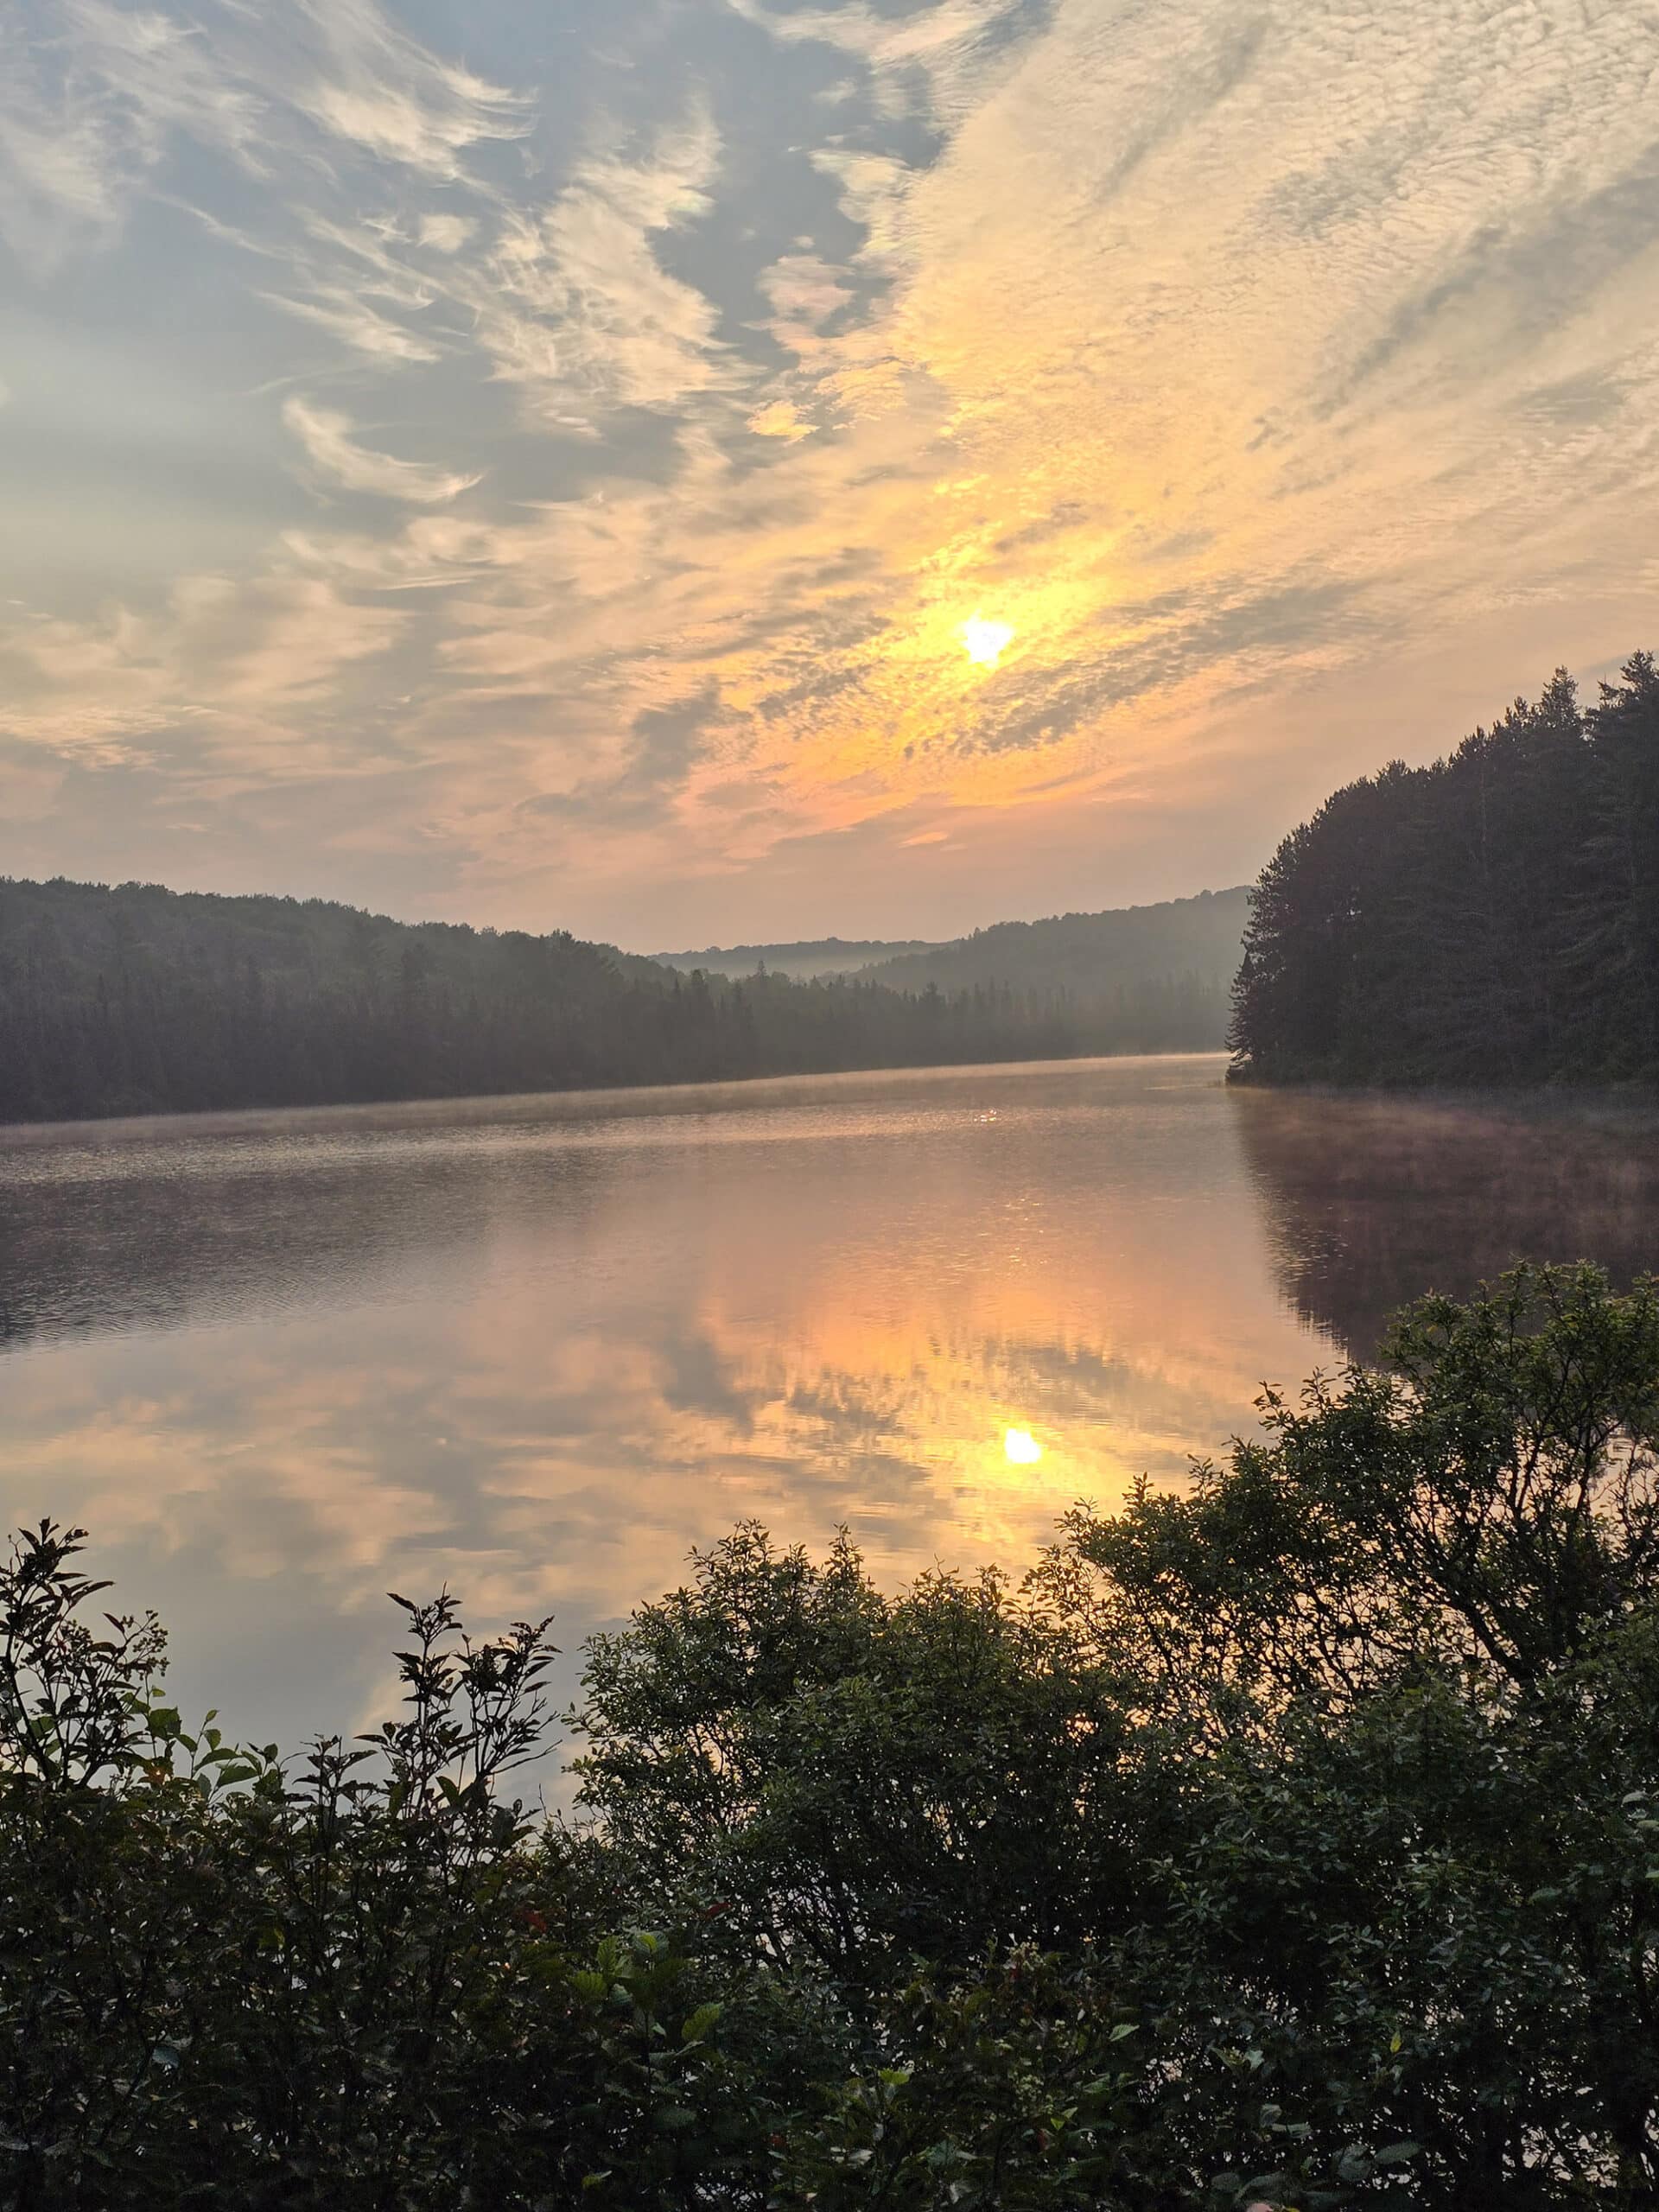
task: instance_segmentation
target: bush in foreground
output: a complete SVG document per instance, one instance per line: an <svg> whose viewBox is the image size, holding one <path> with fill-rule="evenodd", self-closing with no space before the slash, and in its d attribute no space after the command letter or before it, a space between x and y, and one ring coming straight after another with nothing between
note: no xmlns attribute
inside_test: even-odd
<svg viewBox="0 0 1659 2212"><path fill-rule="evenodd" d="M543 1738L547 1623L471 1644L448 1599L409 1607L404 1717L361 1745L321 1744L296 1763L185 1732L156 1691L164 1652L153 1621L87 1621L76 1532L23 1534L0 1585L0 2199L16 2207L676 2207L1299 2208L1644 2206L1659 2193L1659 1295L1579 1270L1521 1270L1471 1306L1428 1300L1396 1323L1386 1367L1263 1401L1263 1432L1174 1497L1142 1491L1116 1516L1078 1511L1024 1583L933 1576L887 1598L843 1541L821 1564L744 1529L696 1561L689 1583L589 1649L579 1713L581 1821L533 1824L509 1797L510 1777Z"/></svg>

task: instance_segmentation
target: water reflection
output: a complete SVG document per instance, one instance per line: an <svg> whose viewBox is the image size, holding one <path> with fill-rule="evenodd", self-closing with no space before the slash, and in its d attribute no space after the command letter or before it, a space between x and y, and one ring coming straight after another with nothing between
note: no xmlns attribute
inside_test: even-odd
<svg viewBox="0 0 1659 2212"><path fill-rule="evenodd" d="M797 1082L699 1091L28 1133L0 1147L0 1300L12 1332L0 1366L0 1501L12 1521L48 1510L86 1522L127 1598L157 1604L173 1625L186 1702L216 1695L237 1726L280 1733L365 1716L385 1693L386 1589L456 1586L480 1619L555 1606L565 1644L677 1578L686 1551L749 1514L815 1544L846 1520L893 1579L930 1562L1027 1558L1073 1497L1114 1498L1143 1469L1166 1478L1247 1419L1260 1378L1300 1375L1311 1348L1272 1288L1268 1249L1213 1058Z"/></svg>
<svg viewBox="0 0 1659 2212"><path fill-rule="evenodd" d="M157 1605L173 1626L185 1704L219 1700L234 1727L282 1738L368 1719L389 1696L387 1589L459 1588L480 1624L553 1607L565 1647L677 1578L686 1551L748 1515L815 1545L846 1521L891 1580L930 1563L1027 1559L1074 1497L1113 1501L1141 1471L1168 1480L1250 1421L1256 1390L1368 1346L1386 1309L1432 1282L1460 1288L1522 1249L1645 1265L1659 1216L1659 1142L1647 1122L1225 1092L1217 1058L791 1081L734 1088L14 1133L0 1147L0 1504L11 1523L47 1512L85 1522L126 1601Z"/></svg>
<svg viewBox="0 0 1659 2212"><path fill-rule="evenodd" d="M1594 1257L1622 1282L1659 1264L1659 1120L1650 1109L1604 1101L1441 1101L1247 1091L1229 1094L1246 1160L1260 1195L1281 1290L1300 1316L1361 1359L1373 1356L1389 1312L1432 1288L1465 1296L1521 1257L1558 1262Z"/></svg>

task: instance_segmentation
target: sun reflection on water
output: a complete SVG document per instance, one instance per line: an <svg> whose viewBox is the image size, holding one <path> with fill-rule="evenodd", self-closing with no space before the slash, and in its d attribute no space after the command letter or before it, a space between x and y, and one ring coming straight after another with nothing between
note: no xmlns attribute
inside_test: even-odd
<svg viewBox="0 0 1659 2212"><path fill-rule="evenodd" d="M385 1589L455 1587L479 1625L556 1611L571 1692L585 1634L683 1578L687 1554L747 1518L816 1548L845 1523L887 1587L931 1566L1028 1560L1075 1497L1111 1507L1143 1471L1166 1482L1247 1421L1258 1383L1305 1372L1308 1349L1274 1292L1253 1195L1235 1156L1216 1062L838 1077L755 1089L680 1113L630 1104L455 1106L435 1130L428 1109L365 1109L346 1156L302 1116L257 1135L118 1148L96 1181L20 1152L9 1186L32 1232L0 1255L0 1303L63 1313L4 1353L3 1497L15 1522L50 1510L92 1529L99 1567L133 1603L156 1604L174 1630L178 1691L263 1738L371 1722L384 1707Z"/></svg>

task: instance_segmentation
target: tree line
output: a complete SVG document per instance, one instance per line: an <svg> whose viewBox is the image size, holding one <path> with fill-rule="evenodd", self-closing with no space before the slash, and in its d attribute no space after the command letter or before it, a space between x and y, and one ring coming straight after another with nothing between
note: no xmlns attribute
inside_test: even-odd
<svg viewBox="0 0 1659 2212"><path fill-rule="evenodd" d="M1266 1400L1262 1433L1178 1494L1140 1490L1114 1515L1079 1509L1026 1580L934 1573L887 1595L844 1539L817 1560L747 1527L695 1560L684 1585L590 1644L575 1713L577 1813L537 1821L512 1796L513 1773L544 1741L549 1622L470 1642L448 1596L403 1608L402 1710L378 1732L287 1758L188 1725L158 1690L164 1643L153 1618L117 1614L79 1565L79 1532L35 1527L0 1562L0 2206L30 2212L175 2212L206 2202L305 2212L1554 2212L1659 2202L1659 1287L1615 1294L1594 1268L1522 1269L1467 1305L1432 1298L1399 1317L1380 1369Z"/></svg>
<svg viewBox="0 0 1659 2212"><path fill-rule="evenodd" d="M1284 840L1254 888L1229 1038L1239 1074L1266 1081L1479 1084L1659 1081L1659 668L1650 654L1637 653L1587 709L1562 671L1534 704L1520 699L1495 726L1477 729L1448 759L1414 770L1398 761L1342 789Z"/></svg>
<svg viewBox="0 0 1659 2212"><path fill-rule="evenodd" d="M0 1121L492 1094L879 1067L1215 1047L1225 1026L1225 988L1213 978L1184 971L1130 981L1085 1005L1064 988L982 982L957 991L890 989L861 980L687 975L558 932L540 936L436 924L405 925L324 901L175 893L157 887L0 880Z"/></svg>

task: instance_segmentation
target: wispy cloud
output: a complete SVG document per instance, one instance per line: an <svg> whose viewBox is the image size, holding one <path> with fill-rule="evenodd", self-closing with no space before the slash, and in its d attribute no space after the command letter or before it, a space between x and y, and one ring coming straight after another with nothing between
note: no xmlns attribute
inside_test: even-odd
<svg viewBox="0 0 1659 2212"><path fill-rule="evenodd" d="M253 87L226 81L200 30L160 10L124 9L107 0L64 0L52 35L29 39L27 9L12 0L13 16L0 83L0 236L36 275L45 275L73 253L106 247L118 237L133 199L160 166L174 137L183 135L254 166L264 102Z"/></svg>
<svg viewBox="0 0 1659 2212"><path fill-rule="evenodd" d="M524 135L531 97L493 84L458 63L443 60L410 36L372 0L291 0L292 16L302 28L302 60L296 58L289 93L294 105L327 130L364 151L447 183L463 175L462 156L485 141L514 138Z"/></svg>
<svg viewBox="0 0 1659 2212"><path fill-rule="evenodd" d="M905 117L914 108L931 122L945 125L958 122L982 92L987 72L996 66L1020 30L1040 27L1049 11L1026 0L937 0L916 10L888 11L851 0L842 5L805 9L767 7L763 0L730 0L736 11L785 43L822 43L861 63L874 79L876 112L886 117Z"/></svg>
<svg viewBox="0 0 1659 2212"><path fill-rule="evenodd" d="M283 421L300 443L315 471L346 490L421 504L442 504L479 483L480 476L454 474L431 464L400 460L364 446L352 436L353 424L346 415L319 407L295 394L283 402Z"/></svg>
<svg viewBox="0 0 1659 2212"><path fill-rule="evenodd" d="M719 137L708 110L700 105L658 131L637 161L600 154L583 160L550 205L513 212L501 224L476 274L458 287L474 309L479 340L499 377L521 387L537 412L586 422L588 410L626 407L667 409L729 381L715 334L716 311L702 292L663 267L654 243L702 213L719 165Z"/></svg>
<svg viewBox="0 0 1659 2212"><path fill-rule="evenodd" d="M290 836L296 866L365 867L507 918L564 918L654 938L706 936L696 916L753 887L752 935L789 919L903 925L901 849L963 922L1024 865L1036 899L1104 899L1116 866L1141 896L1249 871L1292 806L1419 730L1424 752L1560 658L1598 663L1638 639L1659 473L1659 80L1647 0L932 0L925 6L696 0L506 33L495 17L302 0L276 16L245 0L10 0L17 29L0 82L0 229L28 304L0 362L16 505L0 727L35 760L73 759L54 866L96 825L100 773L142 783L158 823L177 799L226 836ZM137 459L166 471L162 529L111 533L60 487L121 483ZM869 855L880 916L845 915L836 852ZM961 626L976 610L1014 633L995 668L968 660ZM137 359L168 404L165 443L128 388Z"/></svg>
<svg viewBox="0 0 1659 2212"><path fill-rule="evenodd" d="M0 669L5 674L6 709L0 715L0 736L77 760L90 753L112 765L175 757L194 781L205 772L231 766L276 777L311 772L321 762L346 769L357 743L346 729L315 728L310 717L317 705L334 702L346 671L389 651L405 628L402 613L347 598L327 577L304 575L296 568L241 579L211 573L180 577L162 607L146 620L116 607L91 618L22 621L0 626Z"/></svg>

